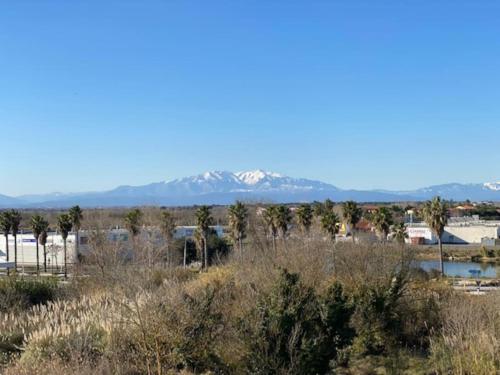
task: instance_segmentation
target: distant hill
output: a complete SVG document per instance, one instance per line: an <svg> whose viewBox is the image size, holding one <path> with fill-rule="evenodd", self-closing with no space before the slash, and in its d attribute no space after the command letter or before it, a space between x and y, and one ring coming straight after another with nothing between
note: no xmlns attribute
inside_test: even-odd
<svg viewBox="0 0 500 375"><path fill-rule="evenodd" d="M0 195L0 207L19 207L60 208L78 204L84 207L103 207L149 205L162 205L169 206L203 204L228 204L238 200L260 202L307 202L329 198L336 201L354 200L362 202L424 201L438 195L446 199L481 201L500 201L500 183L466 184L450 184L433 186L412 191L362 190L345 190L324 182L300 178L292 178L278 173L256 170L236 173L224 171L214 171L171 181L158 182L140 186L121 186L109 191L80 193L58 193L38 195L25 195L16 198Z"/></svg>

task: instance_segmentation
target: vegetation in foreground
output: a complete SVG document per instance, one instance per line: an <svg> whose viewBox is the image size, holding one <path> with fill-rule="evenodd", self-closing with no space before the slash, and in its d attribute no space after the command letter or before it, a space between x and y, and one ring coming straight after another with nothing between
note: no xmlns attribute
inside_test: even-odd
<svg viewBox="0 0 500 375"><path fill-rule="evenodd" d="M2 297L15 294L16 298L2 298L0 352L5 374L166 374L170 373L291 374L493 374L500 368L498 296L474 297L456 294L441 281L429 279L427 275L409 269L399 247L375 245L369 246L342 244L337 246L335 276L333 272L331 247L324 243L289 241L286 250L279 246L274 254L271 247L245 249L243 256L232 257L204 272L189 269L154 266L117 264L84 278L75 279L70 286L48 281L11 279L1 282Z"/></svg>
<svg viewBox="0 0 500 375"><path fill-rule="evenodd" d="M320 207L301 206L294 215L298 226L290 227L293 214L286 206L270 206L260 216L239 204L229 209L230 236L228 240L219 238L210 230L211 212L208 207L200 207L195 218L198 228L193 241L175 240L172 235L176 218L171 214L163 211L158 225L167 241L159 242L138 233L145 230L141 223L144 219L142 211L133 211L125 217L126 225L134 235L132 251L109 241L96 223L90 243L91 251L67 283L42 278L22 279L14 273L0 282L0 364L2 373L11 374L342 374L492 374L500 372L500 316L498 295L470 296L454 291L441 278L433 279L423 271L411 268L412 252L403 246L404 228L393 224L388 211L376 212L374 221L383 235L379 244L360 241L335 242L341 218L354 224L361 214L355 205L346 206L343 215L335 213L333 206L326 202ZM395 242L385 241L390 230Z"/></svg>

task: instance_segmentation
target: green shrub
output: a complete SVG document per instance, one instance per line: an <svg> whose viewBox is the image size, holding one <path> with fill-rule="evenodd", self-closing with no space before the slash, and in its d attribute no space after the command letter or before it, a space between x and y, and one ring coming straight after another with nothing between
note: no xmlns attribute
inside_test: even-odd
<svg viewBox="0 0 500 375"><path fill-rule="evenodd" d="M19 310L26 309L32 306L46 303L55 299L59 288L56 279L50 279L37 280L31 279L21 279L14 277L0 280L0 311L7 312L11 310Z"/></svg>
<svg viewBox="0 0 500 375"><path fill-rule="evenodd" d="M359 291L353 296L356 309L353 320L357 335L353 345L354 352L359 355L378 355L389 352L399 344L401 340L400 336L402 331L403 323L401 312L399 308L406 281L402 273L399 273L390 284L371 285L361 286Z"/></svg>
<svg viewBox="0 0 500 375"><path fill-rule="evenodd" d="M330 287L324 296L318 297L312 288L305 286L300 282L298 274L292 274L284 270L271 294L262 298L249 321L251 326L246 325L246 329L243 333L249 342L248 368L251 373L324 374L329 370L331 362L336 360L338 352L349 344L353 334L349 326L352 309L339 284L335 284Z"/></svg>

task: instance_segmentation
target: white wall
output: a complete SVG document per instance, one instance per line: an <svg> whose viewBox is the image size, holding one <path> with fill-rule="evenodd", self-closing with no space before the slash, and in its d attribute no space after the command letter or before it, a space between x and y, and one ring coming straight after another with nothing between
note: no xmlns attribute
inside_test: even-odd
<svg viewBox="0 0 500 375"><path fill-rule="evenodd" d="M469 224L467 225L449 225L444 228L442 239L444 243L459 244L480 244L483 238L494 238L496 239L500 237L500 225L492 224ZM409 237L407 242L411 242L411 238L420 237L425 238L425 244L437 244L437 238L427 226L420 224L413 226L409 226L407 230Z"/></svg>
<svg viewBox="0 0 500 375"><path fill-rule="evenodd" d="M36 264L36 241L32 234L18 234L17 239L17 255L18 265L32 265ZM62 266L64 263L64 254L62 237L58 234L49 232L46 246L47 254L47 265ZM76 261L75 234L69 234L67 241L67 263L73 263ZM8 236L9 248L9 260L14 262L14 237L10 235ZM5 236L0 236L0 250L4 253L6 253L6 247ZM43 263L43 247L39 245L39 259L41 266Z"/></svg>

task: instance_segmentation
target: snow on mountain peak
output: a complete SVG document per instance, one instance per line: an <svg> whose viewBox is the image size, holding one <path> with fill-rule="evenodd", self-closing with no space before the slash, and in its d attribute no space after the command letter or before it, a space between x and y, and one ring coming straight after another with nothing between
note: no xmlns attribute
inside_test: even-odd
<svg viewBox="0 0 500 375"><path fill-rule="evenodd" d="M246 184L251 185L256 185L261 181L266 178L283 178L284 176L278 173L264 171L259 169L254 171L238 172L234 175L241 181Z"/></svg>
<svg viewBox="0 0 500 375"><path fill-rule="evenodd" d="M489 183L484 183L484 187L490 190L496 191L500 191L500 182L491 182Z"/></svg>

